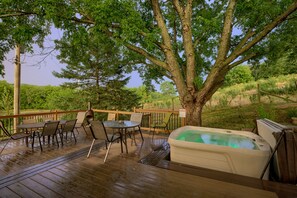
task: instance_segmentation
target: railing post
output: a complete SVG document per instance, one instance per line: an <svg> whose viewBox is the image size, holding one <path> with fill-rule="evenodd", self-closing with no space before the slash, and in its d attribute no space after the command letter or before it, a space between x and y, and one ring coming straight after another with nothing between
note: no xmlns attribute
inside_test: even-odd
<svg viewBox="0 0 297 198"><path fill-rule="evenodd" d="M91 110L91 102L88 102L88 110Z"/></svg>
<svg viewBox="0 0 297 198"><path fill-rule="evenodd" d="M55 110L55 120L58 120L58 112L59 111Z"/></svg>
<svg viewBox="0 0 297 198"><path fill-rule="evenodd" d="M149 116L149 128L151 132L151 117L152 113L150 113Z"/></svg>
<svg viewBox="0 0 297 198"><path fill-rule="evenodd" d="M181 126L181 127L185 126L185 118L183 117L184 118L180 118L182 119Z"/></svg>

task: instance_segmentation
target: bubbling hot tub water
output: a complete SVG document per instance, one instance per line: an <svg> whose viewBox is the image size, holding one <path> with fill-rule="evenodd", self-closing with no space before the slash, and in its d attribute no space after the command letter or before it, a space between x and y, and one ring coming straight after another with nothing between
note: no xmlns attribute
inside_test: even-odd
<svg viewBox="0 0 297 198"><path fill-rule="evenodd" d="M180 133L176 140L180 140L183 141L200 143L217 145L224 146L228 146L234 148L242 148L254 150L259 150L257 144L255 144L254 140L247 137L246 136L238 135L232 133L222 134L224 133L209 132L203 131L187 130L182 133Z"/></svg>

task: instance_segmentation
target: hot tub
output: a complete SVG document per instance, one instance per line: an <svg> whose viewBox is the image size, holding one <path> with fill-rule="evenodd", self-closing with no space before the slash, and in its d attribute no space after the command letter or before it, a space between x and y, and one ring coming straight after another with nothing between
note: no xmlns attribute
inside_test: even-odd
<svg viewBox="0 0 297 198"><path fill-rule="evenodd" d="M170 145L170 155L171 161L184 164L227 172L247 176L259 178L268 160L270 153L270 147L268 143L259 136L251 132L212 128L189 126L184 126L173 131L170 135L168 141ZM263 178L268 179L268 170Z"/></svg>

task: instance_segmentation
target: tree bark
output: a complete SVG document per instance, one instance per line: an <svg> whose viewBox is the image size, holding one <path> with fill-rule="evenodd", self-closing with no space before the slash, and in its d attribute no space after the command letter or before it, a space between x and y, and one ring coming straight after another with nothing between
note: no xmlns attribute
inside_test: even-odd
<svg viewBox="0 0 297 198"><path fill-rule="evenodd" d="M193 101L193 103L188 103L188 104L185 109L186 109L186 125L201 126L202 124L202 110L204 105L197 103L196 105Z"/></svg>

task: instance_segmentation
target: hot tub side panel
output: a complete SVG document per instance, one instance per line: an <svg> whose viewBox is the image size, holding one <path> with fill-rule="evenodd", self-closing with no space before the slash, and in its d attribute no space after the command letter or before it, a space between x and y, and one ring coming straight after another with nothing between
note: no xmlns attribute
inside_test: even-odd
<svg viewBox="0 0 297 198"><path fill-rule="evenodd" d="M221 171L232 173L259 178L262 172L269 157L270 152L268 151L255 150L241 149L235 149L230 147L205 144L201 143L197 143L182 141L177 140L169 138L169 142L171 151L171 161L179 163L211 169Z"/></svg>
<svg viewBox="0 0 297 198"><path fill-rule="evenodd" d="M192 148L175 146L171 144L170 143L171 155L170 153L171 161L184 164L200 167L227 172L234 172L235 170L229 155L227 154L218 153L217 151L207 150L200 148Z"/></svg>

